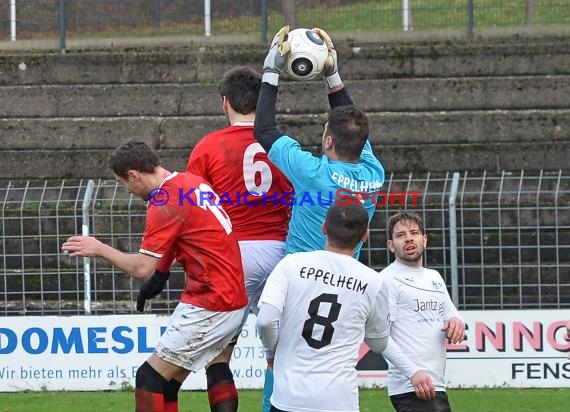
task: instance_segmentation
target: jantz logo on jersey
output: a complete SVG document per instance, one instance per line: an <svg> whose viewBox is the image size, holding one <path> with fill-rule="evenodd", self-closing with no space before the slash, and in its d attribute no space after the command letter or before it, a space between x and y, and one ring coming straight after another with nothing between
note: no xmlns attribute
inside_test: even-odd
<svg viewBox="0 0 570 412"><path fill-rule="evenodd" d="M223 192L218 194L211 190L206 190L201 187L188 189L178 188L176 193L170 193L166 188L153 188L148 195L148 202L154 206L165 206L174 202L177 207L186 205L204 207L246 206L250 207L271 205L296 206L308 206L329 207L334 203L340 206L347 206L355 204L370 203L376 206L418 206L418 198L423 192L402 192L398 191L390 192L377 191L372 193L366 192L353 192L348 189L340 188L333 192L274 192L238 191L234 193Z"/></svg>
<svg viewBox="0 0 570 412"><path fill-rule="evenodd" d="M418 299L413 299L415 305L414 312L438 311L439 311L439 302L436 300L426 300L422 301Z"/></svg>

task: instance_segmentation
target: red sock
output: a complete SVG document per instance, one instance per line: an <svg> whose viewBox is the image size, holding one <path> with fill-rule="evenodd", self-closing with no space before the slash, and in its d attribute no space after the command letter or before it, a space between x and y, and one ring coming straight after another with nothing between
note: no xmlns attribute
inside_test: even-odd
<svg viewBox="0 0 570 412"><path fill-rule="evenodd" d="M165 402L164 407L164 412L179 412L178 404L178 400L174 401Z"/></svg>
<svg viewBox="0 0 570 412"><path fill-rule="evenodd" d="M142 389L136 388L135 392L136 412L166 412L164 402L164 397L162 393L158 393L152 392Z"/></svg>
<svg viewBox="0 0 570 412"><path fill-rule="evenodd" d="M216 405L223 403L228 402L228 406L230 405L237 404L238 396L238 392L236 388L234 382L228 383L218 384L213 386L208 389L208 397L211 410L216 410Z"/></svg>

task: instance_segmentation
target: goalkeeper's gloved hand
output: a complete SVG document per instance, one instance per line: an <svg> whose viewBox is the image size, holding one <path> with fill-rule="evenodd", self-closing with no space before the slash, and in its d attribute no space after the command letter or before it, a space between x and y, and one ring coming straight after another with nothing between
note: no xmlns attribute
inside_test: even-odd
<svg viewBox="0 0 570 412"><path fill-rule="evenodd" d="M338 71L338 62L337 53L335 49L332 41L329 35L323 29L317 28L312 29L325 43L329 51L329 54L325 62L324 68L321 73L324 77L325 83L328 89L332 89L343 84Z"/></svg>
<svg viewBox="0 0 570 412"><path fill-rule="evenodd" d="M166 273L155 270L154 274L145 282L141 285L137 299L137 305L136 307L138 312L144 312L145 304L147 299L151 299L155 297L162 292L164 288L166 283L170 276L170 271L166 272Z"/></svg>
<svg viewBox="0 0 570 412"><path fill-rule="evenodd" d="M285 40L286 37L289 31L289 26L283 26L273 38L269 51L264 61L262 81L269 83L276 86L278 85L279 75L285 67L291 47L289 42Z"/></svg>

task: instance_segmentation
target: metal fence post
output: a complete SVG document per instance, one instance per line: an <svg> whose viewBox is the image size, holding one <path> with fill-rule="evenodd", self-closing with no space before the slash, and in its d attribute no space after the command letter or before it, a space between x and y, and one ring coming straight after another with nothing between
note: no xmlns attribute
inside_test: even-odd
<svg viewBox="0 0 570 412"><path fill-rule="evenodd" d="M12 41L16 41L16 0L10 0L10 40Z"/></svg>
<svg viewBox="0 0 570 412"><path fill-rule="evenodd" d="M151 7L152 7L151 13L152 23L154 26L159 27L161 26L161 0L154 0L154 1Z"/></svg>
<svg viewBox="0 0 570 412"><path fill-rule="evenodd" d="M457 246L457 233L456 210L456 201L459 179L459 172L453 172L452 181L449 199L449 221L450 243L450 256L451 274L452 300L455 306L458 307L458 269Z"/></svg>
<svg viewBox="0 0 570 412"><path fill-rule="evenodd" d="M261 41L263 44L267 43L268 37L267 39L268 27L268 0L261 0L261 20L262 18L261 25Z"/></svg>
<svg viewBox="0 0 570 412"><path fill-rule="evenodd" d="M89 212L94 186L94 180L89 180L87 185L82 204L82 236L89 236L90 232L89 227ZM84 281L84 308L87 315L91 314L91 296L90 261L90 257L83 257Z"/></svg>
<svg viewBox="0 0 570 412"><path fill-rule="evenodd" d="M65 0L59 0L59 23L60 45L60 49L63 53L66 49L66 23Z"/></svg>
<svg viewBox="0 0 570 412"><path fill-rule="evenodd" d="M411 11L409 5L409 0L402 0L402 20L403 18L402 25L403 31L407 31L406 32L410 30L410 17Z"/></svg>
<svg viewBox="0 0 570 412"><path fill-rule="evenodd" d="M211 4L210 0L205 0L204 3L204 18L205 32L205 36L210 36L211 34Z"/></svg>
<svg viewBox="0 0 570 412"><path fill-rule="evenodd" d="M467 3L467 19L468 17L467 26L467 36L470 41L474 38L474 0L468 0Z"/></svg>

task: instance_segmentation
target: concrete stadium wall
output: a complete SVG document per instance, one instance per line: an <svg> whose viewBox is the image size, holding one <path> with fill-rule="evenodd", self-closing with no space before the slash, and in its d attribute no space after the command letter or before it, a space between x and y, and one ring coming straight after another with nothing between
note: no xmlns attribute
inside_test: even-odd
<svg viewBox="0 0 570 412"><path fill-rule="evenodd" d="M337 44L342 77L356 104L369 114L371 125L371 143L388 172L458 171L473 170L555 170L567 168L570 151L570 42L564 37L506 38L468 41L377 44L345 40ZM37 178L88 178L111 177L105 166L107 156L123 139L136 136L144 138L158 149L165 165L174 170L184 169L190 150L204 134L225 125L216 85L225 70L240 63L261 70L265 49L259 45L196 45L186 47L59 52L0 52L0 177L4 179ZM282 80L278 103L280 129L298 138L304 146L317 152L328 103L321 81L302 83Z"/></svg>

